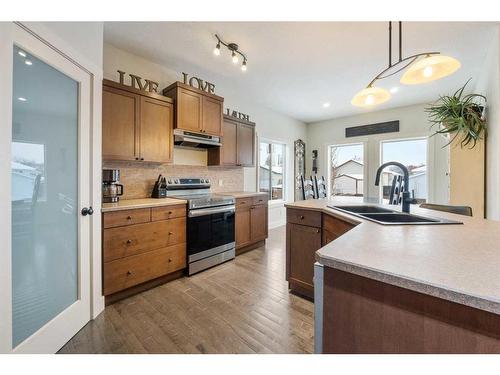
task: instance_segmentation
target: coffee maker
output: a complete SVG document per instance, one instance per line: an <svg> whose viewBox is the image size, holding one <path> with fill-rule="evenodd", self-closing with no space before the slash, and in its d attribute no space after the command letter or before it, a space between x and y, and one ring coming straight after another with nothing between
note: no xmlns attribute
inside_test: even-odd
<svg viewBox="0 0 500 375"><path fill-rule="evenodd" d="M123 195L123 185L119 184L120 176L120 169L103 169L102 178L103 178L102 187L102 198L104 203L113 203L119 201L119 196Z"/></svg>

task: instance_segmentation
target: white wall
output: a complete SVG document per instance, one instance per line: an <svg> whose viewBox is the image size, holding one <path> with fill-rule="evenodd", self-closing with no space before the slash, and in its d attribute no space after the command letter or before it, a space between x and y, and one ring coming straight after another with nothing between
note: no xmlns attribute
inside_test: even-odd
<svg viewBox="0 0 500 375"><path fill-rule="evenodd" d="M293 201L294 197L293 186L293 142L297 139L306 139L306 124L276 112L257 104L243 93L228 80L214 82L216 86L216 94L224 97L224 107L239 111L250 115L250 120L256 123L257 136L272 140L278 141L287 145L287 160L286 177L288 189L286 193L287 201ZM167 66L156 63L113 46L105 43L103 60L104 78L118 81L117 69L159 82L159 89L161 90L176 81L182 81L182 72L172 70ZM199 156L188 154L184 151L174 149L174 164L193 164L206 165L206 160ZM270 227L281 225L285 223L285 217L283 203L276 205L271 202L269 213ZM256 168L244 168L244 187L246 191L257 191ZM187 71L186 73L196 75L196 72Z"/></svg>
<svg viewBox="0 0 500 375"><path fill-rule="evenodd" d="M484 36L491 41L486 58L474 91L487 97L486 113L488 130L486 154L486 217L490 219L500 220L500 113L500 66L499 62L500 46L500 34L499 26L494 26L491 36Z"/></svg>
<svg viewBox="0 0 500 375"><path fill-rule="evenodd" d="M380 164L380 141L390 139L400 139L420 137L426 137L433 133L424 111L425 103L411 106L367 113L359 115L334 119L308 124L308 141L307 146L308 150L318 149L319 168L318 174L326 177L328 172L328 145L351 143L364 143L364 182L365 193L369 199L377 199L379 190L374 184L377 169ZM448 166L446 149L441 148L445 143L444 138L436 136L428 139L428 161L430 181L429 190L429 201L437 203L448 203ZM400 132L348 138L345 137L345 127L364 125L388 121L400 120ZM310 167L310 162L306 164Z"/></svg>
<svg viewBox="0 0 500 375"><path fill-rule="evenodd" d="M91 105L92 109L92 116L93 140L91 178L95 192L90 203L96 208L96 214L92 220L93 237L92 244L93 279L98 281L92 284L94 296L91 313L95 318L104 308L104 300L101 294L101 245L100 232L101 176L100 172L101 146L101 99L103 24L99 22L74 24L76 23L25 22L23 26L38 37L83 67L91 75L92 89ZM11 347L11 240L11 207L10 200L11 172L10 167L11 151L12 107L12 60L14 29L21 27L9 22L0 22L0 91L0 158L0 179L3 183L0 192L0 238L2 238L2 250L0 256L0 352L11 352Z"/></svg>

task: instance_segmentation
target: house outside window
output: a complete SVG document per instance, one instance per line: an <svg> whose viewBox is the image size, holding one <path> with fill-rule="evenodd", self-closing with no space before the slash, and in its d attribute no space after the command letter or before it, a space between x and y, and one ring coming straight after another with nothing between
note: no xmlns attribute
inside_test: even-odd
<svg viewBox="0 0 500 375"><path fill-rule="evenodd" d="M284 200L286 188L285 183L285 163L286 145L281 143L266 140L262 140L259 145L259 191L268 193L270 201L275 201Z"/></svg>

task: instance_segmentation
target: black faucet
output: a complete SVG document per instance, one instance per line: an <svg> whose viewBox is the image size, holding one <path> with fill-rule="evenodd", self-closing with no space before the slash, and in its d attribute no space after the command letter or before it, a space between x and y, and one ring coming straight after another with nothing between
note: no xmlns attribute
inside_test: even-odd
<svg viewBox="0 0 500 375"><path fill-rule="evenodd" d="M402 171L404 175L404 189L402 193L402 211L406 213L410 213L410 204L417 202L410 197L409 186L409 172L407 167L400 163L395 161L391 161L383 164L377 169L375 184L377 186L379 186L380 180L380 176L383 169L390 165L398 166Z"/></svg>

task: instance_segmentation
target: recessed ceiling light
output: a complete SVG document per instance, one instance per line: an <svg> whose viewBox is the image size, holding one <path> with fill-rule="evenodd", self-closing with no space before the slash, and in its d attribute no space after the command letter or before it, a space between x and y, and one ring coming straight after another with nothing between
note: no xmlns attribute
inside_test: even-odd
<svg viewBox="0 0 500 375"><path fill-rule="evenodd" d="M330 103L328 102L323 103L323 108L326 108L330 107Z"/></svg>
<svg viewBox="0 0 500 375"><path fill-rule="evenodd" d="M20 50L19 49L18 53L20 56L24 57L28 56L27 55L24 51Z"/></svg>
<svg viewBox="0 0 500 375"><path fill-rule="evenodd" d="M392 92L393 94L399 91L399 88L397 87L393 87L389 90L391 94Z"/></svg>
<svg viewBox="0 0 500 375"><path fill-rule="evenodd" d="M27 100L26 98L22 97L18 97L18 100L24 102L28 101Z"/></svg>
<svg viewBox="0 0 500 375"><path fill-rule="evenodd" d="M26 61L25 59L25 64L31 66L32 65L32 61L27 59Z"/></svg>

